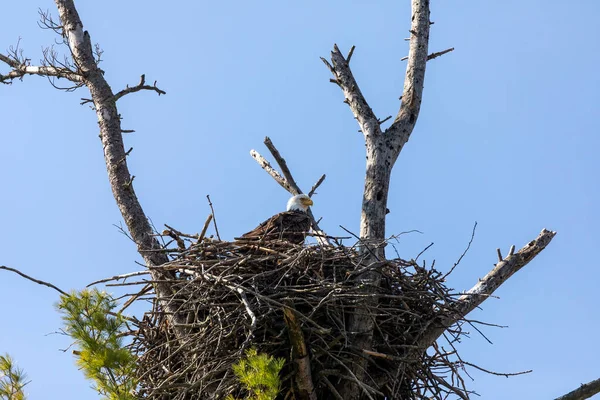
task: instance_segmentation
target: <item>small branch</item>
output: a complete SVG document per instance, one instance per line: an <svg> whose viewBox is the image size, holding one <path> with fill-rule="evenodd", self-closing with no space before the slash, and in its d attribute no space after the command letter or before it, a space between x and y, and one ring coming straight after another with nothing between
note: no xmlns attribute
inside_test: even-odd
<svg viewBox="0 0 600 400"><path fill-rule="evenodd" d="M155 80L154 85L150 86L145 84L145 74L142 74L141 77L140 82L138 85L131 87L127 86L127 88L117 93L112 97L115 102L125 95L143 90L148 90L157 92L159 96L167 93L156 86L156 82Z"/></svg>
<svg viewBox="0 0 600 400"><path fill-rule="evenodd" d="M140 297L149 292L153 289L153 285L148 283L145 287L136 294L132 295L123 305L118 312L121 313Z"/></svg>
<svg viewBox="0 0 600 400"><path fill-rule="evenodd" d="M450 48L439 52L435 52L428 55L427 60L428 61L429 61L436 58L448 53L454 51L454 48Z"/></svg>
<svg viewBox="0 0 600 400"><path fill-rule="evenodd" d="M309 197L312 197L315 193L318 187L322 184L326 177L326 176L324 173L319 179L311 188L308 194Z"/></svg>
<svg viewBox="0 0 600 400"><path fill-rule="evenodd" d="M445 50L444 51L432 53L428 55L427 60L428 61L429 61L440 56L441 56L454 50L454 48L450 48ZM401 58L401 61L404 61L408 59L408 56L406 56Z"/></svg>
<svg viewBox="0 0 600 400"><path fill-rule="evenodd" d="M281 170L284 177L292 190L292 195L297 195L302 193L302 192L295 181L289 169L285 160L281 155L274 145L269 137L265 137L264 143L271 153L275 159Z"/></svg>
<svg viewBox="0 0 600 400"><path fill-rule="evenodd" d="M10 83L13 79L21 78L26 75L37 75L42 76L64 78L75 83L82 83L84 78L80 75L68 69L51 66L34 66L28 65L27 60L23 62L19 62L5 55L0 54L0 60L14 69L5 75L0 74L0 83Z"/></svg>
<svg viewBox="0 0 600 400"><path fill-rule="evenodd" d="M469 250L474 238L477 225L476 221L473 227L471 237L466 248L457 261L453 266L442 278L443 279L444 279L451 274L454 270L460 263ZM513 252L514 250L514 245L512 248Z"/></svg>
<svg viewBox="0 0 600 400"><path fill-rule="evenodd" d="M349 51L349 52L346 58L347 63L349 64L352 56L354 52L355 48L354 44Z"/></svg>
<svg viewBox="0 0 600 400"><path fill-rule="evenodd" d="M99 280L92 282L85 287L89 287L97 284L111 281L116 280L126 279L130 277L144 275L150 274L150 271L146 270L145 271L141 271L123 274L121 275L116 275L112 277Z"/></svg>
<svg viewBox="0 0 600 400"><path fill-rule="evenodd" d="M461 361L462 364L467 365L474 368L491 375L502 376L506 377L515 376L531 373L534 370L530 370L513 373L501 373L488 370L474 364L465 361Z"/></svg>
<svg viewBox="0 0 600 400"><path fill-rule="evenodd" d="M212 203L209 195L205 196L207 197L208 202L211 209L212 220L214 224L215 232L217 236L218 240L221 240L219 233L215 215L213 205Z"/></svg>
<svg viewBox="0 0 600 400"><path fill-rule="evenodd" d="M204 238L207 231L209 225L213 218L213 213L209 214L205 222L202 230L200 234L198 239L198 243L202 242L202 241Z"/></svg>
<svg viewBox="0 0 600 400"><path fill-rule="evenodd" d="M600 393L600 378L590 382L582 385L578 388L566 394L555 399L556 400L582 400L590 398L596 394Z"/></svg>
<svg viewBox="0 0 600 400"><path fill-rule="evenodd" d="M56 286L50 283L40 280L31 277L27 275L16 269L15 269L1 265L0 266L0 270L7 270L15 273L25 278L38 284L46 286L52 288L57 291L61 294L63 295L67 295L68 294Z"/></svg>
<svg viewBox="0 0 600 400"><path fill-rule="evenodd" d="M378 122L380 125L384 123L393 117L391 115L387 117L382 120L378 120Z"/></svg>
<svg viewBox="0 0 600 400"><path fill-rule="evenodd" d="M281 186L288 192L293 193L293 190L286 180L276 171L266 159L255 150L251 150L250 154L261 167Z"/></svg>
<svg viewBox="0 0 600 400"><path fill-rule="evenodd" d="M244 347L244 344L251 340L252 334L257 322L257 319L255 314L252 309L248 300L245 291L241 288L239 287L235 288L231 288L230 286L230 289L236 290L240 295L242 302L245 307L248 314L251 320L250 333L242 346Z"/></svg>

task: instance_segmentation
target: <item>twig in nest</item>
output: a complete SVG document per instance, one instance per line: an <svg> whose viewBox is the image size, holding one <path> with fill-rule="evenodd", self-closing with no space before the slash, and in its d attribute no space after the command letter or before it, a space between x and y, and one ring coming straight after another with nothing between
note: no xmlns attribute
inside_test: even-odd
<svg viewBox="0 0 600 400"><path fill-rule="evenodd" d="M443 280L444 279L454 271L454 270L460 263L463 258L467 253L468 252L473 241L477 225L477 222L475 222L472 230L472 234L470 239L466 248L459 258L454 264L450 270L443 276ZM514 250L514 245L513 247L513 252Z"/></svg>
<svg viewBox="0 0 600 400"><path fill-rule="evenodd" d="M213 216L212 212L211 214L209 214L205 222L202 230L198 238L198 242L202 242L202 241L204 238L209 225L212 220Z"/></svg>
<svg viewBox="0 0 600 400"><path fill-rule="evenodd" d="M145 275L149 274L150 272L146 270L147 271L141 271L123 274L114 276L109 278L105 278L100 280L95 281L85 286L89 287L97 284L111 281L116 280L126 279L130 277L136 276Z"/></svg>
<svg viewBox="0 0 600 400"><path fill-rule="evenodd" d="M419 253L415 259L415 262L418 261L419 257L423 254L430 248L434 245L434 242L432 242L427 246Z"/></svg>
<svg viewBox="0 0 600 400"><path fill-rule="evenodd" d="M214 226L216 235L217 235L218 240L221 240L217 225L216 218L212 202L209 195L206 196L211 210L212 219Z"/></svg>

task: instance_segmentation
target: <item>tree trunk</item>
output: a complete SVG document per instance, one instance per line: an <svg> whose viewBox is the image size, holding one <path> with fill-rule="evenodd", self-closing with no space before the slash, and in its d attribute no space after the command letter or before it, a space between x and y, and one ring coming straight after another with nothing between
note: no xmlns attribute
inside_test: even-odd
<svg viewBox="0 0 600 400"><path fill-rule="evenodd" d="M133 188L133 178L129 172L126 160L127 155L124 148L120 119L114 94L104 77L103 71L99 69L94 58L90 37L87 31L83 31L83 25L72 0L55 0L67 41L75 64L90 92L96 112L100 129L100 133L109 180L113 194L123 218L140 254L148 266L156 266L169 261L165 254L151 251L161 248L160 244L153 235L153 230L138 200ZM179 325L186 322L179 315L175 305L165 302L164 306L167 316L176 332L183 332ZM170 296L170 287L166 284L161 282L162 275L151 268L153 280L159 283L154 284L158 298Z"/></svg>
<svg viewBox="0 0 600 400"><path fill-rule="evenodd" d="M332 65L324 60L335 78L334 82L338 84L344 93L345 101L351 109L365 137L367 160L360 229L361 251L366 253L366 263L371 264L385 259L385 220L387 212L387 202L392 169L404 145L408 140L417 120L420 109L426 63L428 58L429 20L429 0L412 0L412 18L409 54L401 105L393 124L382 133L381 122L375 115L362 94L350 70L349 63L353 49L346 59L335 45L332 54ZM363 305L358 305L348 321L348 328L352 349L359 355L364 350L370 350L373 335L374 321L368 310L378 300L370 297ZM353 400L361 398L364 390L352 381L344 381L337 386L343 398ZM363 291L374 292L380 284L380 275L373 270L360 275L357 280L363 283ZM351 367L351 371L358 380L363 381L366 375L368 360L362 356L357 356L356 361Z"/></svg>

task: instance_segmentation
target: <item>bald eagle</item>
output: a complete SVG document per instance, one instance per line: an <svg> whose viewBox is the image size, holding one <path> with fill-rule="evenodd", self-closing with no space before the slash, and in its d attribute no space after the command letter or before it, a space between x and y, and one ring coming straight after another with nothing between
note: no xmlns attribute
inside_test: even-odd
<svg viewBox="0 0 600 400"><path fill-rule="evenodd" d="M300 194L289 199L287 205L287 211L276 214L259 225L258 227L236 239L237 240L257 240L266 241L278 239L287 241L296 244L302 244L311 227L311 220L307 213L309 206L314 205L310 197L304 194Z"/></svg>

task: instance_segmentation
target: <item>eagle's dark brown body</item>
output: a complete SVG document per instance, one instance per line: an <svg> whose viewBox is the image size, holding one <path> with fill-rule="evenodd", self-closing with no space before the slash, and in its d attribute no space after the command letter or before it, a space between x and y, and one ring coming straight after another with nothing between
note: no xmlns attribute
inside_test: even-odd
<svg viewBox="0 0 600 400"><path fill-rule="evenodd" d="M266 241L275 240L284 240L292 243L299 244L304 243L306 233L310 232L311 223L310 217L305 212L293 210L277 214L265 221L253 230L235 239L254 240Z"/></svg>

